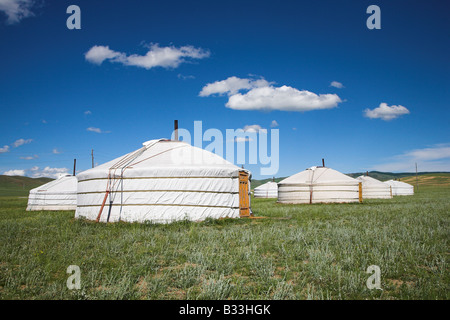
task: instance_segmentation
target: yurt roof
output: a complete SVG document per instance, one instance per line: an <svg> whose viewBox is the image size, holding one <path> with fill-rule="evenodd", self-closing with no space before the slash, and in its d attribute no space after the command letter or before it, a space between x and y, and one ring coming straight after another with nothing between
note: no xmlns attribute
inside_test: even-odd
<svg viewBox="0 0 450 320"><path fill-rule="evenodd" d="M45 184L30 190L31 193L38 192L56 192L60 193L69 192L76 192L77 190L77 180L75 176L69 175L63 175L58 178Z"/></svg>
<svg viewBox="0 0 450 320"><path fill-rule="evenodd" d="M384 182L386 183L393 186L400 187L408 187L413 188L413 186L407 183L401 181L393 180L389 180Z"/></svg>
<svg viewBox="0 0 450 320"><path fill-rule="evenodd" d="M242 169L219 156L211 152L192 146L186 142L163 139L157 139L148 141L143 143L143 147L137 150L96 167L82 172L77 175L79 180L87 178L95 178L95 176L104 176L105 172L111 173L113 171L115 175L120 175L124 169L130 176L151 175L157 172L167 175L176 175L181 170L188 172L191 170L193 174L198 174L199 171L223 173L248 170Z"/></svg>
<svg viewBox="0 0 450 320"><path fill-rule="evenodd" d="M355 179L362 181L364 185L370 185L368 186L374 185L372 186L381 185L386 185L383 182L369 176L366 176L362 175L358 177Z"/></svg>
<svg viewBox="0 0 450 320"><path fill-rule="evenodd" d="M278 188L278 184L276 182L270 181L266 183L255 188L255 190L265 190L276 189Z"/></svg>
<svg viewBox="0 0 450 320"><path fill-rule="evenodd" d="M359 182L355 179L350 177L333 169L325 167L312 167L291 176L279 182L279 184L321 184L325 185L328 184L348 184L353 185Z"/></svg>

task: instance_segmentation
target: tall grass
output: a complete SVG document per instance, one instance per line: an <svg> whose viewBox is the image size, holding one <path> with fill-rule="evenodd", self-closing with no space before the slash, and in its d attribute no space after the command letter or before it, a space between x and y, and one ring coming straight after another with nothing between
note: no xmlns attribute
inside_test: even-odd
<svg viewBox="0 0 450 320"><path fill-rule="evenodd" d="M91 221L75 220L73 212L25 212L26 199L11 197L0 197L0 299L445 299L449 299L448 244L449 236L450 188L423 187L416 195L409 197L396 197L390 200L369 200L362 204L282 205L271 199L252 199L253 212L265 219L238 219L208 220L199 223L184 221L167 225L118 223L110 224L97 224ZM67 275L66 270L69 265L79 265L81 270L81 290L69 290L66 286ZM371 265L378 265L381 270L381 290L368 290L366 268Z"/></svg>

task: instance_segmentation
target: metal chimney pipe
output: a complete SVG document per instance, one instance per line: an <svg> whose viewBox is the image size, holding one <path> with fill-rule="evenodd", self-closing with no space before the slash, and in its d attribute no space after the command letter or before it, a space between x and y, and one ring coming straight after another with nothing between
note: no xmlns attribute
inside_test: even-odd
<svg viewBox="0 0 450 320"><path fill-rule="evenodd" d="M324 157L323 159L322 157L322 167L325 167Z"/></svg>
<svg viewBox="0 0 450 320"><path fill-rule="evenodd" d="M74 159L73 174L74 177L76 174L76 159Z"/></svg>
<svg viewBox="0 0 450 320"><path fill-rule="evenodd" d="M178 120L174 120L174 127L175 137L175 141L178 141Z"/></svg>

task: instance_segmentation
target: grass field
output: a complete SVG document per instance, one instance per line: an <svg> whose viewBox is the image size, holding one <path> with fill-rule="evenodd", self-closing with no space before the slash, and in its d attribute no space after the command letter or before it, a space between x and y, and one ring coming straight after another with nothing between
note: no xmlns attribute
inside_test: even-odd
<svg viewBox="0 0 450 320"><path fill-rule="evenodd" d="M74 219L74 212L25 212L27 198L13 197L0 197L0 299L450 299L448 262L450 226L450 185L422 186L414 196L398 197L388 200L367 200L363 204L281 205L270 199L251 199L254 214L264 219L235 219L209 220L199 223L185 221L166 225L117 223L109 225ZM66 286L68 265L78 265L81 270L81 290L69 290ZM381 290L366 288L366 282L369 276L365 271L369 265L378 265L381 270Z"/></svg>

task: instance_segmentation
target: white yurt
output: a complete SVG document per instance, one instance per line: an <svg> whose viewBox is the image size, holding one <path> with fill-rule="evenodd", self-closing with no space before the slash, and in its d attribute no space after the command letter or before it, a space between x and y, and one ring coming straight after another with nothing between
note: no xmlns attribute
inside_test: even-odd
<svg viewBox="0 0 450 320"><path fill-rule="evenodd" d="M70 175L62 175L57 179L49 182L39 187L30 190L28 200L27 211L48 210L76 210L77 192L77 177Z"/></svg>
<svg viewBox="0 0 450 320"><path fill-rule="evenodd" d="M278 185L276 182L270 181L260 186L259 186L254 189L254 197L257 198L277 198L278 196Z"/></svg>
<svg viewBox="0 0 450 320"><path fill-rule="evenodd" d="M363 199L388 199L392 198L391 187L383 182L368 176L363 175L356 178L358 180L362 183L362 195Z"/></svg>
<svg viewBox="0 0 450 320"><path fill-rule="evenodd" d="M278 183L278 203L285 203L300 204L305 203L339 203L362 202L362 188L360 182L357 180L330 168L324 167L312 167L289 177L283 180Z"/></svg>
<svg viewBox="0 0 450 320"><path fill-rule="evenodd" d="M391 180L383 182L387 184L392 187L392 194L393 196L404 195L413 195L414 193L414 186L407 183L395 180Z"/></svg>
<svg viewBox="0 0 450 320"><path fill-rule="evenodd" d="M251 215L249 191L251 172L234 165L217 155L184 142L162 139L144 142L142 148L99 166L85 171L78 174L78 199L75 217L112 223L117 221L167 223L179 220L201 221L207 218L236 218Z"/></svg>

